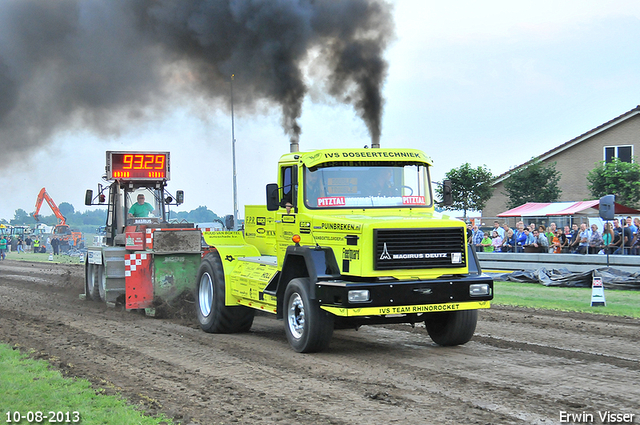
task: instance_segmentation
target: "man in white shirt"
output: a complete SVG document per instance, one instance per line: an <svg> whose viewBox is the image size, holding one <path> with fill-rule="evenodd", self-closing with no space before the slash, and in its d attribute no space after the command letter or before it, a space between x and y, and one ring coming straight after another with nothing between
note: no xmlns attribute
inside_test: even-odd
<svg viewBox="0 0 640 425"><path fill-rule="evenodd" d="M505 234L505 230L502 228L500 226L498 221L494 221L494 227L493 231L494 231L498 232L498 234L504 241Z"/></svg>

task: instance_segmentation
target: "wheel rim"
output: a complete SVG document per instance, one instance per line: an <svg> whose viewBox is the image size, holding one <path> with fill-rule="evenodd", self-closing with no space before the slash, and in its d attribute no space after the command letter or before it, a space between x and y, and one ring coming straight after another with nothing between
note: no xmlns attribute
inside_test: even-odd
<svg viewBox="0 0 640 425"><path fill-rule="evenodd" d="M211 313L211 306L213 298L213 283L211 277L208 273L204 273L201 278L199 288L199 308L203 316L206 317Z"/></svg>
<svg viewBox="0 0 640 425"><path fill-rule="evenodd" d="M293 337L297 339L301 338L304 332L305 314L304 304L301 297L298 293L294 293L289 300L287 311L288 319L288 323L289 329Z"/></svg>

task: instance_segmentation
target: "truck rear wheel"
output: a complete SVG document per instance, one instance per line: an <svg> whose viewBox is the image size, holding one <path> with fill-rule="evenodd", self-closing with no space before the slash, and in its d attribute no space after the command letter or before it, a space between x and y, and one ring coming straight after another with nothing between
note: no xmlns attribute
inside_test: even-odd
<svg viewBox="0 0 640 425"><path fill-rule="evenodd" d="M334 325L333 316L322 310L316 300L311 300L308 292L309 278L298 278L290 281L285 290L284 303L285 332L290 345L295 351L303 353L322 351L328 347L333 333Z"/></svg>
<svg viewBox="0 0 640 425"><path fill-rule="evenodd" d="M91 300L98 301L100 298L98 286L96 279L95 280L94 269L98 266L85 262L85 290L86 298Z"/></svg>
<svg viewBox="0 0 640 425"><path fill-rule="evenodd" d="M236 333L249 331L252 325L255 313L253 309L242 306L225 306L225 285L223 268L219 256L214 254L207 254L202 261L198 273L196 294L196 314L202 330L211 333Z"/></svg>
<svg viewBox="0 0 640 425"><path fill-rule="evenodd" d="M443 346L452 346L465 344L472 338L477 324L477 310L464 310L462 311L435 313L427 314L425 321L426 328L432 340L437 344Z"/></svg>

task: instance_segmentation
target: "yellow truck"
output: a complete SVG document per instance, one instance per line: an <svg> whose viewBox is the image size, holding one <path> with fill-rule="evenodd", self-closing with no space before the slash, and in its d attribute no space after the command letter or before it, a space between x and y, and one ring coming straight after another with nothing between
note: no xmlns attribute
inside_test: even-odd
<svg viewBox="0 0 640 425"><path fill-rule="evenodd" d="M363 325L399 323L424 323L433 342L444 346L464 344L472 338L476 326L478 309L489 308L493 293L493 280L481 272L474 250L468 248L465 223L435 211L429 172L432 162L422 151L411 149L339 149L287 153L279 160L277 182L266 185L266 206L245 206L245 232L204 231L202 256L195 285L196 313L201 327L205 332L226 333L249 331L256 310L270 313L283 320L285 332L291 347L298 352L315 352L327 349L335 328L357 328Z"/></svg>

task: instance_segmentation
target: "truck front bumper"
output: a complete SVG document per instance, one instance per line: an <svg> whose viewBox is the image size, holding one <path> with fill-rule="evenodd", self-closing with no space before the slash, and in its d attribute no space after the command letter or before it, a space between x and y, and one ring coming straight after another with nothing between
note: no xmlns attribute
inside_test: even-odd
<svg viewBox="0 0 640 425"><path fill-rule="evenodd" d="M490 301L493 297L493 280L485 275L468 275L461 277L451 277L447 279L375 282L357 282L341 280L317 281L315 291L316 298L323 309L337 316L347 317L407 314L417 314L490 308Z"/></svg>

